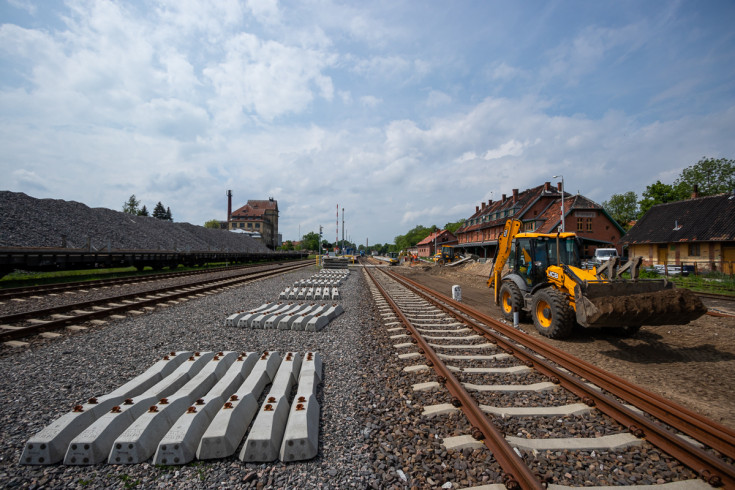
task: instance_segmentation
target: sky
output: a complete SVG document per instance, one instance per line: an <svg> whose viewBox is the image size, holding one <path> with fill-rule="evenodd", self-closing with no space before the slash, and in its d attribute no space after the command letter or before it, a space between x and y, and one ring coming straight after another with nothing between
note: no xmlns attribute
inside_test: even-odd
<svg viewBox="0 0 735 490"><path fill-rule="evenodd" d="M671 184L685 168L705 157L735 159L735 2L727 0L568 1L423 0L419 1L243 0L0 0L0 188L40 198L60 199L119 210L133 193L150 212L158 202L171 209L174 220L200 225L211 219L227 219L227 190L233 190L233 210L253 199L277 199L282 240L294 240L323 226L325 239L342 238L342 211L344 207L344 237L358 244L388 243L418 225L440 227L470 216L481 202L563 178L566 192L581 194L601 204L613 194L640 193L657 180Z"/></svg>

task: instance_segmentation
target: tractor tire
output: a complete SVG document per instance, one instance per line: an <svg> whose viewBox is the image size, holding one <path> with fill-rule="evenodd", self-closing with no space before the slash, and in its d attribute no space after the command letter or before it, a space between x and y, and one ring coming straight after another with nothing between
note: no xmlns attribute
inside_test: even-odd
<svg viewBox="0 0 735 490"><path fill-rule="evenodd" d="M533 296L531 308L531 313L535 327L540 334L552 339L563 339L568 337L572 334L575 324L576 317L574 311L569 302L568 296L552 288L546 288L539 291Z"/></svg>
<svg viewBox="0 0 735 490"><path fill-rule="evenodd" d="M518 311L519 316L524 305L523 296L517 285L511 282L506 281L501 284L500 291L500 307L503 318L511 322L513 321L513 312L514 308Z"/></svg>

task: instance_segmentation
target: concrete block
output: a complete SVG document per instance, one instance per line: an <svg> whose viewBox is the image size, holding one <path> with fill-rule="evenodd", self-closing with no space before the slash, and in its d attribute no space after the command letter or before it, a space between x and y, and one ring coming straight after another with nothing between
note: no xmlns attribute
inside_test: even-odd
<svg viewBox="0 0 735 490"><path fill-rule="evenodd" d="M216 414L203 435L196 453L197 459L208 459L228 457L235 452L258 409L257 401L266 385L272 381L281 362L281 356L276 352L265 352L261 356L244 382Z"/></svg>
<svg viewBox="0 0 735 490"><path fill-rule="evenodd" d="M304 287L300 288L297 294L297 299L302 300L306 299L306 289L307 288Z"/></svg>
<svg viewBox="0 0 735 490"><path fill-rule="evenodd" d="M327 305L320 305L307 312L303 312L295 319L291 325L291 330L304 330L309 321L316 315L321 313L327 309Z"/></svg>
<svg viewBox="0 0 735 490"><path fill-rule="evenodd" d="M98 398L92 398L85 404L75 407L73 411L65 414L33 436L26 442L20 460L20 464L53 464L62 460L72 439L90 425L100 416L122 402L126 398L138 395L172 372L187 359L190 352L180 352L167 355L140 375L108 394Z"/></svg>
<svg viewBox="0 0 735 490"><path fill-rule="evenodd" d="M284 462L307 460L316 457L318 450L319 420L320 407L314 394L308 395L297 394L290 411L282 443L280 449L280 460Z"/></svg>
<svg viewBox="0 0 735 490"><path fill-rule="evenodd" d="M264 328L266 320L272 316L290 309L293 307L293 303L284 303L279 307L273 310L268 310L257 316L250 321L250 327L256 329L260 328Z"/></svg>
<svg viewBox="0 0 735 490"><path fill-rule="evenodd" d="M305 309L310 306L307 304L294 304L291 308L287 310L272 316L266 320L264 328L269 329L277 328L279 325L281 320L288 315L296 313Z"/></svg>
<svg viewBox="0 0 735 490"><path fill-rule="evenodd" d="M254 310L249 311L239 319L237 326L243 328L250 328L250 321L262 313L276 309L280 307L281 303L269 303L258 308Z"/></svg>
<svg viewBox="0 0 735 490"><path fill-rule="evenodd" d="M119 405L114 406L109 412L103 414L88 427L72 440L64 458L64 463L71 465L80 465L101 463L108 458L114 442L126 428L162 398L171 396L183 386L210 362L215 353L210 352L197 356L191 356L190 360L181 364L174 372L164 378L141 395L126 399Z"/></svg>
<svg viewBox="0 0 735 490"><path fill-rule="evenodd" d="M247 439L239 455L240 460L248 462L264 462L273 461L277 458L288 416L289 408L288 397L296 380L296 376L301 367L301 356L297 353L287 353L280 366L269 393L254 422Z"/></svg>
<svg viewBox="0 0 735 490"><path fill-rule="evenodd" d="M279 298L279 299L284 300L286 300L287 299L290 292L290 288L288 286L285 290L280 293Z"/></svg>
<svg viewBox="0 0 735 490"><path fill-rule="evenodd" d="M284 330L288 330L292 329L293 322L297 319L302 315L308 313L319 306L315 304L309 304L303 309L296 312L290 313L286 315L282 318L278 324L278 329Z"/></svg>
<svg viewBox="0 0 735 490"><path fill-rule="evenodd" d="M240 356L225 374L205 396L197 400L176 422L160 442L153 458L154 464L184 464L193 460L202 437L214 416L222 407L225 402L244 381L259 357L253 353L248 353L244 357Z"/></svg>
<svg viewBox="0 0 735 490"><path fill-rule="evenodd" d="M340 295L339 291L337 287L333 287L332 290L331 300L338 300L340 299Z"/></svg>
<svg viewBox="0 0 735 490"><path fill-rule="evenodd" d="M228 369L238 356L236 352L227 352L220 356L215 356L205 367L170 398L161 399L158 404L150 407L148 411L142 415L117 438L112 448L108 461L112 464L126 464L143 462L152 456L159 442L170 429L174 422L199 398L209 391Z"/></svg>

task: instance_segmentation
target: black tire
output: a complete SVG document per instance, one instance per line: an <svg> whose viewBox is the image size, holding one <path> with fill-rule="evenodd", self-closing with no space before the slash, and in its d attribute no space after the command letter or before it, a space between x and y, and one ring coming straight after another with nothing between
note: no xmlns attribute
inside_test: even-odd
<svg viewBox="0 0 735 490"><path fill-rule="evenodd" d="M573 331L576 319L574 312L569 302L568 296L550 287L538 291L533 297L531 307L531 313L535 327L540 334L549 338L556 339L563 339L569 337Z"/></svg>
<svg viewBox="0 0 735 490"><path fill-rule="evenodd" d="M521 310L524 305L522 293L521 292L517 285L511 282L506 281L501 283L499 294L500 294L500 305L502 316L508 321L513 321L513 311L514 307L518 312L520 316Z"/></svg>

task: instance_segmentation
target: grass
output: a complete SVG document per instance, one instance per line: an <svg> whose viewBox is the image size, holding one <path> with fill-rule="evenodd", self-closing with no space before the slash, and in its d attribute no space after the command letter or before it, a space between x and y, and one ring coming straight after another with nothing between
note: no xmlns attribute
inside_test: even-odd
<svg viewBox="0 0 735 490"><path fill-rule="evenodd" d="M17 271L0 278L0 289L62 283L71 282L78 282L128 277L139 275L145 275L174 272L192 271L225 266L225 263L214 263L201 267L180 267L173 269L154 270L150 267L146 267L143 271L139 271L134 267L102 269L72 270L48 272L31 272Z"/></svg>
<svg viewBox="0 0 735 490"><path fill-rule="evenodd" d="M676 275L676 276L669 275L667 279L674 283L678 287L689 289L696 292L702 292L735 296L735 277L717 272L709 272L709 273L698 275L691 274L687 276ZM665 276L654 271L640 270L640 278L660 279Z"/></svg>

